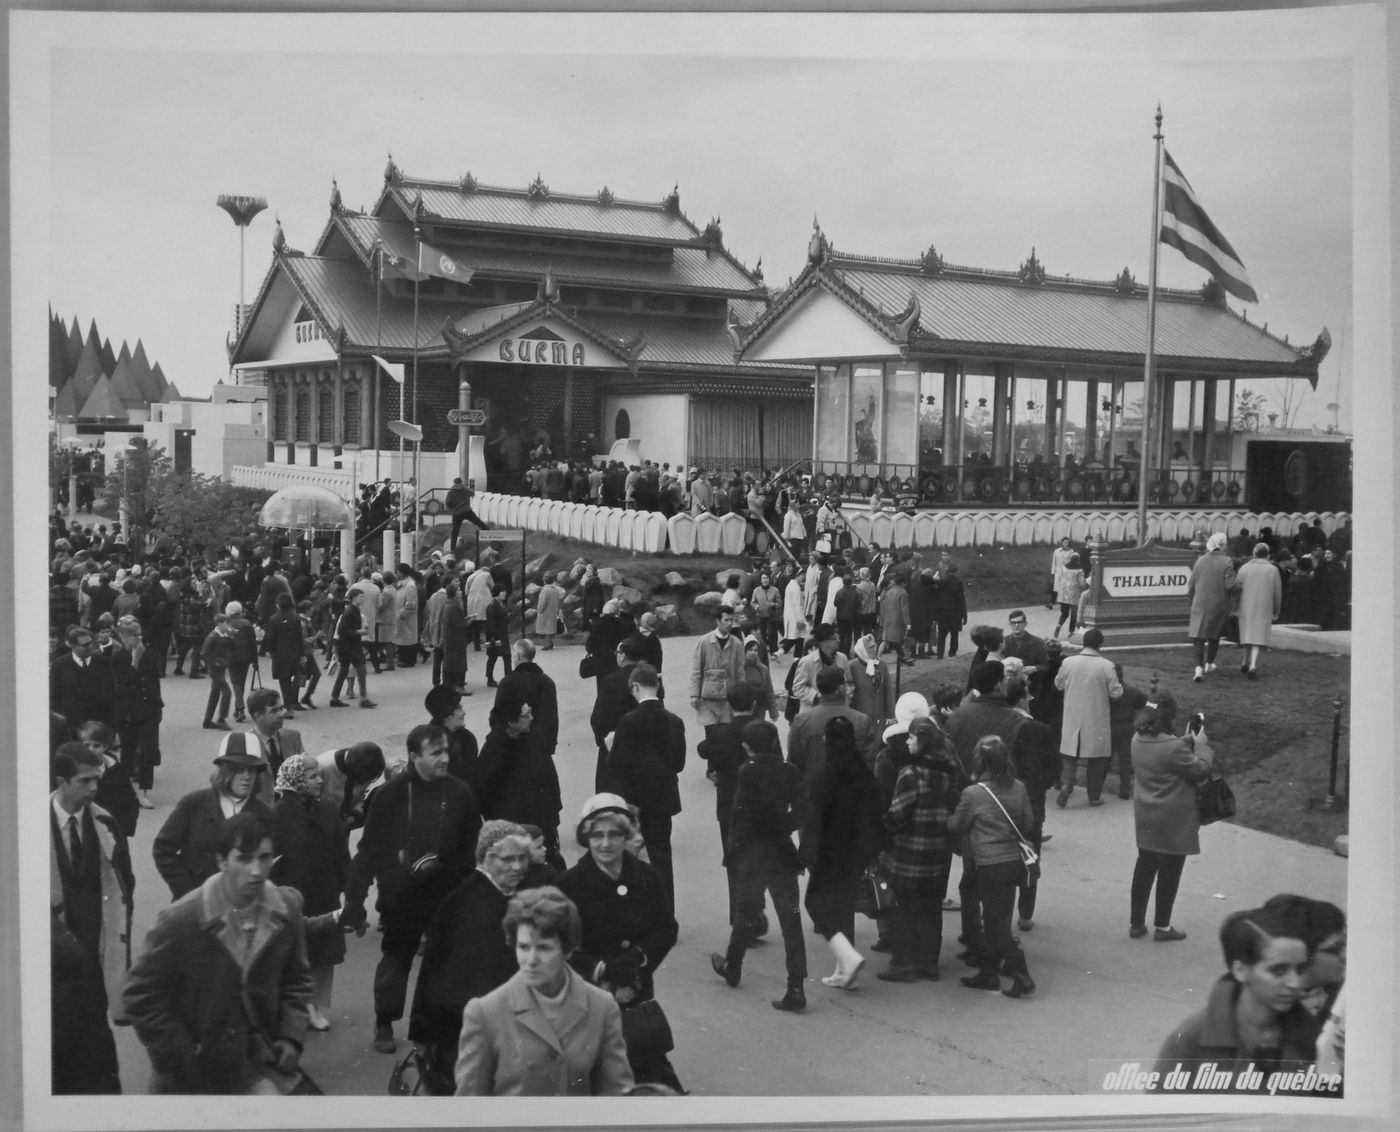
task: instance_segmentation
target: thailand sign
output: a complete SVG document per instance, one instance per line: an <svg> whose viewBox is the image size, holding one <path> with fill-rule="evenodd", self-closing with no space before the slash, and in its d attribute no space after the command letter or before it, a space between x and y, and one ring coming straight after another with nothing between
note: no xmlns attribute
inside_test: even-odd
<svg viewBox="0 0 1400 1132"><path fill-rule="evenodd" d="M1105 564L1102 577L1103 587L1106 594L1113 597L1185 597L1191 573L1190 567L1170 564L1153 565L1113 566Z"/></svg>
<svg viewBox="0 0 1400 1132"><path fill-rule="evenodd" d="M486 411L479 409L470 409L466 410L452 409L447 414L447 421L449 425L483 426L486 422Z"/></svg>

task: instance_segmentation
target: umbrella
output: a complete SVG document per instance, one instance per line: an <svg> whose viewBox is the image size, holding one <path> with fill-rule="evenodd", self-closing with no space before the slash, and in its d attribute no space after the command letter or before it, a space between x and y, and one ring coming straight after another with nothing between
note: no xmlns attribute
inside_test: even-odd
<svg viewBox="0 0 1400 1132"><path fill-rule="evenodd" d="M328 489L313 485L299 484L276 491L263 506L259 516L260 526L302 531L338 530L354 526L354 517L351 505Z"/></svg>

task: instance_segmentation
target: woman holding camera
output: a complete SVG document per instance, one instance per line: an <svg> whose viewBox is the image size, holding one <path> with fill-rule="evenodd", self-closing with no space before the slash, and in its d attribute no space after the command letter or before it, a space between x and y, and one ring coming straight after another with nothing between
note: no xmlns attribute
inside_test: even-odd
<svg viewBox="0 0 1400 1132"><path fill-rule="evenodd" d="M1181 738L1172 734L1177 706L1171 694L1162 692L1137 713L1131 748L1134 789L1134 810L1138 855L1132 879L1129 936L1138 939L1147 933L1146 917L1148 898L1155 884L1154 941L1167 942L1184 939L1186 934L1172 927L1172 912L1186 856L1199 854L1199 816L1196 785L1210 777L1214 755L1205 735L1203 717Z"/></svg>

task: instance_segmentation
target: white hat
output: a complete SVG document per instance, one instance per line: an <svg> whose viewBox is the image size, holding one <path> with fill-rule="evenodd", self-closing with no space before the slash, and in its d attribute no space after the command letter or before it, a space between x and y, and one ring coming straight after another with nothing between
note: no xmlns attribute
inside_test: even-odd
<svg viewBox="0 0 1400 1132"><path fill-rule="evenodd" d="M577 842L584 847L588 846L587 827L594 818L607 814L615 814L625 817L635 830L638 825L638 813L636 808L631 805L620 795L605 792L592 795L582 806L576 832Z"/></svg>
<svg viewBox="0 0 1400 1132"><path fill-rule="evenodd" d="M882 734L882 738L886 743L894 736L907 733L913 720L920 718L929 718L931 713L927 700L923 695L915 692L903 693L896 703L894 712L896 722L890 725Z"/></svg>

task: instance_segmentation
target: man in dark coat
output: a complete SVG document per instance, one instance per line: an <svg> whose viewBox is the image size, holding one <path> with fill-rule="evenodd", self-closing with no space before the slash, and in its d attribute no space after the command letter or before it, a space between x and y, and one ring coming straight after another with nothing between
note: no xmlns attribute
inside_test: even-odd
<svg viewBox="0 0 1400 1132"><path fill-rule="evenodd" d="M641 832L649 859L673 904L675 895L671 848L672 818L682 810L677 778L685 766L686 748L683 720L663 707L657 697L659 676L651 666L640 662L631 669L628 686L638 706L619 720L606 766L607 789L638 807Z"/></svg>
<svg viewBox="0 0 1400 1132"><path fill-rule="evenodd" d="M791 724L788 740L788 761L800 772L804 799L810 798L814 784L823 775L825 759L825 727L830 719L839 716L849 719L853 725L857 752L868 765L872 766L880 744L880 736L869 717L846 704L844 673L839 668L833 667L820 669L814 678L819 699L810 710L800 712Z"/></svg>
<svg viewBox="0 0 1400 1132"><path fill-rule="evenodd" d="M512 669L509 633L509 614L506 606L507 588L497 585L492 588L492 597L485 609L485 631L487 652L486 667L487 687L496 687L498 683L494 678L495 665L498 659L503 663L503 675L509 675Z"/></svg>
<svg viewBox="0 0 1400 1132"><path fill-rule="evenodd" d="M453 520L447 549L455 553L461 528L465 521L470 521L480 529L486 529L487 525L474 511L472 504L472 498L474 494L475 480L470 480L467 484L459 477L454 479L445 496L444 503Z"/></svg>
<svg viewBox="0 0 1400 1132"><path fill-rule="evenodd" d="M74 729L87 720L94 719L110 724L114 723L111 675L107 659L96 653L92 631L76 626L68 630L66 639L70 652L56 658L50 665L49 680L51 710L63 715Z"/></svg>
<svg viewBox="0 0 1400 1132"><path fill-rule="evenodd" d="M708 764L716 790L716 816L719 827L722 855L728 860L729 828L739 771L748 758L742 739L743 728L753 721L756 695L753 685L745 683L730 690L728 700L733 716L729 722L717 725L698 745L697 752ZM732 865L726 864L729 898L729 924L733 927L735 914L735 871Z"/></svg>
<svg viewBox="0 0 1400 1132"><path fill-rule="evenodd" d="M441 903L475 865L475 845L482 823L480 807L471 789L448 773L448 741L443 729L429 724L415 727L406 738L410 765L378 790L368 810L365 827L354 858L341 919L342 926L353 931L366 923L365 901L370 883L377 883L383 931L380 960L374 978L375 1050L391 1054L397 1049L392 1024L403 1017L409 973L424 933Z"/></svg>
<svg viewBox="0 0 1400 1132"><path fill-rule="evenodd" d="M1026 614L1022 609L1011 610L1008 618L1009 629L1004 638L1003 657L1021 659L1023 666L1022 672L1027 676L1030 699L1035 700L1041 696L1049 663L1046 642L1028 631Z"/></svg>
<svg viewBox="0 0 1400 1132"><path fill-rule="evenodd" d="M475 735L466 727L461 695L452 687L444 684L432 688L425 697L424 704L430 716L430 723L446 732L448 743L449 773L475 790L479 746Z"/></svg>
<svg viewBox="0 0 1400 1132"><path fill-rule="evenodd" d="M609 660L609 670L597 678L595 703L590 716L590 724L597 746L597 758L594 784L595 792L603 792L608 754L607 737L615 732L620 719L638 705L630 690L631 671L640 660L639 641L630 637L617 643Z"/></svg>
<svg viewBox="0 0 1400 1132"><path fill-rule="evenodd" d="M497 700L508 689L520 688L532 711L533 720L529 734L537 747L552 757L557 749L559 725L559 713L557 691L554 681L535 663L536 647L533 641L522 637L511 646L515 665L498 682Z"/></svg>
<svg viewBox="0 0 1400 1132"><path fill-rule="evenodd" d="M564 863L559 851L558 828L562 801L557 771L553 759L529 740L529 733L533 726L533 713L520 686L502 690L490 715L491 729L483 745L478 767L481 807L485 818L513 821L525 826L537 826L542 831L547 861L562 871Z"/></svg>

